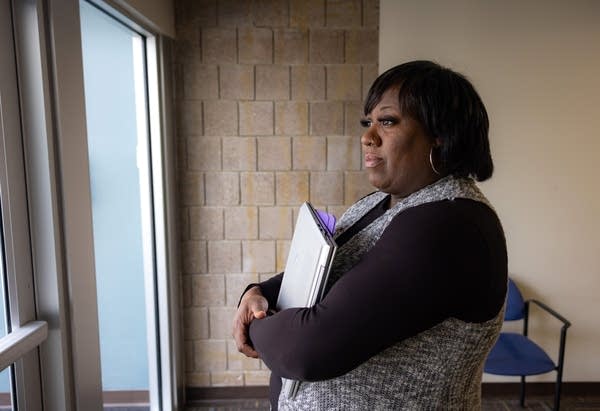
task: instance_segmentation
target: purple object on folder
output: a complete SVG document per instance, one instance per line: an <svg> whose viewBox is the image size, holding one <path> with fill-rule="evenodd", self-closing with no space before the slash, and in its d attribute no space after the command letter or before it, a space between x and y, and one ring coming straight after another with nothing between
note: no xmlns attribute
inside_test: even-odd
<svg viewBox="0 0 600 411"><path fill-rule="evenodd" d="M320 210L316 210L317 214L319 218L323 224L327 229L331 235L333 235L335 230L336 221L336 217L332 214Z"/></svg>

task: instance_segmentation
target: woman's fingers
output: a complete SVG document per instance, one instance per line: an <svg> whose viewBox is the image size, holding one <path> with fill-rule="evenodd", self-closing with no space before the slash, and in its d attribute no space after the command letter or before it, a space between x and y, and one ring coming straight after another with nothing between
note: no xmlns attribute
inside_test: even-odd
<svg viewBox="0 0 600 411"><path fill-rule="evenodd" d="M255 295L249 295L243 298L239 306L233 321L233 330L232 334L236 343L238 351L249 357L258 358L259 356L258 352L251 346L249 338L249 324L255 319L261 319L266 317L266 309L268 308L268 304L265 298L261 295L253 294Z"/></svg>

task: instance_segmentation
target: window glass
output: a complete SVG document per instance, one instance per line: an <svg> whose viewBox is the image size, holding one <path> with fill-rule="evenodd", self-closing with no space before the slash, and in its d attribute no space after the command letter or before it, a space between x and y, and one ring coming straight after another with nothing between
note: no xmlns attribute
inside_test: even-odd
<svg viewBox="0 0 600 411"><path fill-rule="evenodd" d="M102 379L105 403L112 402L147 402L149 397L149 344L155 344L147 319L155 314L149 295L153 294L154 274L151 217L150 174L148 162L147 100L145 91L144 38L137 33L88 3L81 2L81 19L85 93L92 202L94 244L99 320Z"/></svg>
<svg viewBox="0 0 600 411"><path fill-rule="evenodd" d="M7 301L4 250L3 232L1 207L2 205L0 201L0 338L8 334L8 308ZM10 380L10 375L11 367L10 367L0 371L0 410L12 409L11 387Z"/></svg>

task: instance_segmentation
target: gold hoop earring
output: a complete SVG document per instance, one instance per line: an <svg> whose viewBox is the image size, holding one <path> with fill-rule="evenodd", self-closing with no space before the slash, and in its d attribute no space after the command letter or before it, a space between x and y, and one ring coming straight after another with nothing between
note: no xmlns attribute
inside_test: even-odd
<svg viewBox="0 0 600 411"><path fill-rule="evenodd" d="M430 150L429 157L429 159L430 165L433 171L436 175L441 175L441 174L435 167L433 161L432 153L433 151L433 145Z"/></svg>

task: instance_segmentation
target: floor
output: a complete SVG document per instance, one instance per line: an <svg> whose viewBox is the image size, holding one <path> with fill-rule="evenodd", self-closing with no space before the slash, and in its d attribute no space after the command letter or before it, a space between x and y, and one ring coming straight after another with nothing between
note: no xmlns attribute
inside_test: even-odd
<svg viewBox="0 0 600 411"><path fill-rule="evenodd" d="M526 401L526 407L522 408L519 403L519 399L507 398L502 398L484 399L482 405L482 411L552 411L553 399L550 397L532 397ZM261 399L246 399L244 400L227 400L213 401L186 407L185 411L269 411L268 401ZM561 411L600 411L600 395L596 397L569 397L563 396L561 403Z"/></svg>

